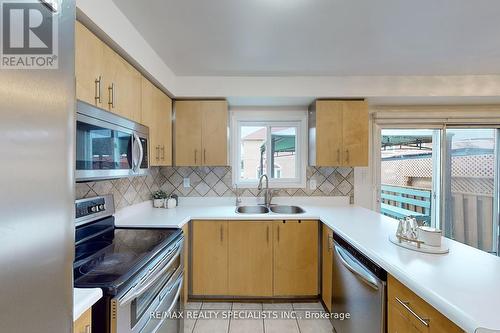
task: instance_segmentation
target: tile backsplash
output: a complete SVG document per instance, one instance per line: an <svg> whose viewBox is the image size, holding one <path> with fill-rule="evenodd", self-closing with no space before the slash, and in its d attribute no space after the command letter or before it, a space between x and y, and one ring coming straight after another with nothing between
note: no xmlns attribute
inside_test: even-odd
<svg viewBox="0 0 500 333"><path fill-rule="evenodd" d="M147 175L142 176L82 183L76 183L76 199L107 194L113 194L115 199L115 206L119 208L149 200L153 192L160 189L170 194L174 193L181 197L202 197L215 196L234 197L236 192L232 185L232 173L230 167L151 167ZM279 189L275 195L280 196L350 196L352 203L354 190L354 175L353 168L336 167L307 167L307 184L306 188ZM241 196L257 196L259 190L253 189L240 189ZM189 178L191 187L185 189L183 185L183 178ZM314 191L309 189L310 180L315 180L317 187Z"/></svg>

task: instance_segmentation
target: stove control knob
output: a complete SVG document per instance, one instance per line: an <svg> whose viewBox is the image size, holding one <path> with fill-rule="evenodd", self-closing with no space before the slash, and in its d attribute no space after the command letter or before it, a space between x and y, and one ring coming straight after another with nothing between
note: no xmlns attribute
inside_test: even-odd
<svg viewBox="0 0 500 333"><path fill-rule="evenodd" d="M98 206L100 207L98 207L100 211L101 211L105 210L105 206L102 204L100 205Z"/></svg>
<svg viewBox="0 0 500 333"><path fill-rule="evenodd" d="M97 212L98 211L98 207L96 206L92 206L91 208L91 212Z"/></svg>

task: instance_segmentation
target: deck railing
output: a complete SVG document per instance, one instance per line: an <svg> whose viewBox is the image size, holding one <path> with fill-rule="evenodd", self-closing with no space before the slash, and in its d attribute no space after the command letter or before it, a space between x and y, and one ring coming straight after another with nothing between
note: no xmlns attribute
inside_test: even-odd
<svg viewBox="0 0 500 333"><path fill-rule="evenodd" d="M399 219L409 216L414 217L428 225L430 224L431 212L431 198L432 194L431 190L417 188L384 184L381 187L381 213Z"/></svg>

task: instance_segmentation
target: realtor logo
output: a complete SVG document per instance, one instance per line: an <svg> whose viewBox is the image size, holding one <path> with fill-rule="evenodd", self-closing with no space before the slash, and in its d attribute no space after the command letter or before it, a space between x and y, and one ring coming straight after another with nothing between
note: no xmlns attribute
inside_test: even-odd
<svg viewBox="0 0 500 333"><path fill-rule="evenodd" d="M1 68L6 69L57 69L58 65L58 59L57 55L58 47L57 22L58 18L57 11L58 7L57 3L47 1L19 0L17 1L1 1Z"/></svg>

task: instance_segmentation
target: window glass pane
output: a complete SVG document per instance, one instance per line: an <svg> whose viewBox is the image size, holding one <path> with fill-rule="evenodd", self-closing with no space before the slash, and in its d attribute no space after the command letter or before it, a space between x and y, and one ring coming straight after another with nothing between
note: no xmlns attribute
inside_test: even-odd
<svg viewBox="0 0 500 333"><path fill-rule="evenodd" d="M437 188L435 182L439 179L436 175L435 160L440 154L434 150L434 137L439 134L439 130L413 129L387 129L382 131L381 154L381 188L380 209L383 214L399 219L409 216L415 217L418 221L427 225L435 225L433 210L433 189Z"/></svg>
<svg viewBox="0 0 500 333"><path fill-rule="evenodd" d="M297 177L296 172L296 165L297 167L296 159L297 155L296 146L297 127L283 127L275 126L271 128L271 159L270 163L271 167L271 178L276 178L274 179L283 178L288 179Z"/></svg>
<svg viewBox="0 0 500 333"><path fill-rule="evenodd" d="M267 128L264 126L241 126L240 131L241 135L240 140L241 149L240 164L240 172L239 179L246 181L257 180L262 174L266 172L267 163L266 158L266 148Z"/></svg>
<svg viewBox="0 0 500 333"><path fill-rule="evenodd" d="M494 195L495 160L495 129L447 129L446 133L447 145L447 165L450 165L445 174L447 195L446 216L446 222L444 226L445 235L455 240L486 251L493 251Z"/></svg>

